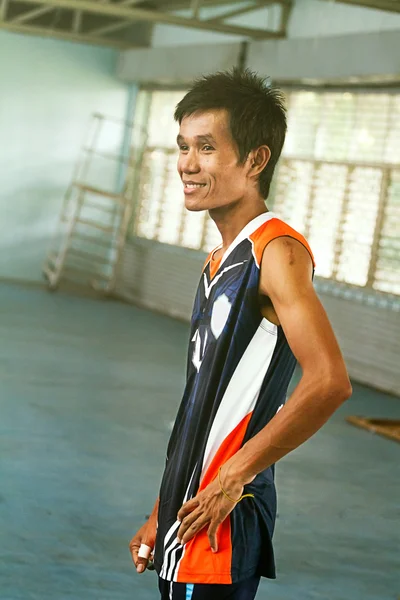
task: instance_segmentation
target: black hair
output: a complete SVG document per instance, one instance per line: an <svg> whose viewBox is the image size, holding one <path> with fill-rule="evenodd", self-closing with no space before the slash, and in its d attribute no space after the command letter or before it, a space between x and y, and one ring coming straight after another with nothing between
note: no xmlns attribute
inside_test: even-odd
<svg viewBox="0 0 400 600"><path fill-rule="evenodd" d="M194 82L191 88L184 97L177 105L174 116L175 120L181 123L184 117L190 116L196 112L203 112L214 109L224 109L228 111L231 134L238 148L240 162L244 163L251 151L263 145L267 145L271 152L270 160L259 176L259 189L264 199L268 198L272 177L284 143L287 126L286 119L286 112L283 93L269 83L269 79L265 79L248 69L241 71L235 68L229 71L219 72L201 77Z"/></svg>

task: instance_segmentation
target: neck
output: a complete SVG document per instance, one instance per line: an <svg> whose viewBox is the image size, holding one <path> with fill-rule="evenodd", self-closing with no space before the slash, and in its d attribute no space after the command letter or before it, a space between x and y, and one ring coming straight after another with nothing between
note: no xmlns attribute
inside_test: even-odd
<svg viewBox="0 0 400 600"><path fill-rule="evenodd" d="M215 222L222 237L222 251L226 251L237 236L248 223L263 213L269 212L264 200L262 199L253 204L238 202L231 205L210 210L209 212L210 216Z"/></svg>

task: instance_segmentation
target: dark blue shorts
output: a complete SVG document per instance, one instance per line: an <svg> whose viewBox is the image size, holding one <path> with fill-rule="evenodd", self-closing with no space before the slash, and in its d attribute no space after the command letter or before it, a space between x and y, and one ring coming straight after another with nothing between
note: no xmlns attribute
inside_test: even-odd
<svg viewBox="0 0 400 600"><path fill-rule="evenodd" d="M260 577L256 576L235 584L191 584L170 582L163 579L159 578L159 588L161 595L161 600L254 600L260 581Z"/></svg>

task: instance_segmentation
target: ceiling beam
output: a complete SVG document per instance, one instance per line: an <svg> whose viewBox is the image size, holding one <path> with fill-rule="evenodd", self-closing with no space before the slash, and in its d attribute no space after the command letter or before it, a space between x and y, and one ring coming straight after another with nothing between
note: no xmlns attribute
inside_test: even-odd
<svg viewBox="0 0 400 600"><path fill-rule="evenodd" d="M202 0L201 8L210 7L215 8L216 6L221 7L225 5L231 5L235 3L235 0ZM168 0L168 10L170 11L184 9L182 10L188 9L188 0ZM160 9L165 7L165 1L164 3L160 0L155 0L154 8ZM270 0L271 3L280 4L284 4L290 1L288 0Z"/></svg>
<svg viewBox="0 0 400 600"><path fill-rule="evenodd" d="M73 33L77 34L80 32L82 24L82 10L78 10L74 12L72 29Z"/></svg>
<svg viewBox="0 0 400 600"><path fill-rule="evenodd" d="M190 7L192 13L192 17L195 19L199 19L200 15L200 10L202 2L202 0L191 0Z"/></svg>
<svg viewBox="0 0 400 600"><path fill-rule="evenodd" d="M49 37L57 39L76 42L80 43L107 46L119 49L127 49L135 46L132 42L117 40L110 40L103 38L89 35L81 34L42 27L38 27L33 25L22 25L7 21L0 21L0 29L4 29L16 33L36 35L43 37ZM143 46L136 45L136 47L141 47Z"/></svg>
<svg viewBox="0 0 400 600"><path fill-rule="evenodd" d="M290 17L293 7L293 2L291 2L281 6L280 27L280 31L284 37L287 37L287 29Z"/></svg>
<svg viewBox="0 0 400 600"><path fill-rule="evenodd" d="M49 6L74 10L80 10L94 14L114 17L123 19L132 22L139 20L156 23L161 23L180 26L199 30L214 31L221 33L233 34L244 37L255 39L282 38L281 33L262 29L230 25L222 23L205 22L195 19L186 18L169 13L162 12L134 7L130 8L114 4L101 4L92 0L41 0L41 4ZM37 0L23 0L28 4L37 4Z"/></svg>
<svg viewBox="0 0 400 600"><path fill-rule="evenodd" d="M100 36L113 32L126 28L132 25L132 21L128 21L124 20L126 21L121 21L90 30L90 31L87 32L91 35L100 35Z"/></svg>
<svg viewBox="0 0 400 600"><path fill-rule="evenodd" d="M21 24L34 19L40 16L42 16L51 12L57 7L54 6L39 6L39 7L29 11L22 13L15 17L10 20L10 22L15 23Z"/></svg>
<svg viewBox="0 0 400 600"><path fill-rule="evenodd" d="M400 2L397 0L337 0L339 3L352 5L379 10L383 11L388 12L400 13Z"/></svg>
<svg viewBox="0 0 400 600"><path fill-rule="evenodd" d="M253 2L253 4L249 5L239 8L230 10L226 12L215 17L210 17L204 20L208 23L211 22L218 22L223 21L227 19L254 11L268 6L275 3L275 0L268 0L262 1L258 0L257 2Z"/></svg>
<svg viewBox="0 0 400 600"><path fill-rule="evenodd" d="M48 14L54 10L57 6L44 6L21 14L18 16L12 19L12 22L21 24L43 15ZM74 14L72 29L73 33L79 33L82 23L82 10L77 10ZM0 8L0 19L5 20L6 11L10 0L2 0L2 4ZM137 4L144 0L124 0L119 4L127 6ZM110 0L96 0L100 3L106 3Z"/></svg>
<svg viewBox="0 0 400 600"><path fill-rule="evenodd" d="M5 21L8 7L9 1L10 0L2 0L0 7L0 21Z"/></svg>
<svg viewBox="0 0 400 600"><path fill-rule="evenodd" d="M142 2L144 1L142 0L119 0L118 3L113 4L116 6L133 6ZM103 0L103 2L109 2L109 0Z"/></svg>
<svg viewBox="0 0 400 600"><path fill-rule="evenodd" d="M207 23L212 22L219 22L231 17L247 13L276 3L276 0L252 0L258 3L237 9L229 11L219 16L206 19L202 19L202 21ZM132 23L125 21L120 21L115 23L91 30L88 33L96 35L104 35L127 27ZM125 0L118 5L125 5L139 2L142 0ZM281 9L284 9L290 6L285 3ZM200 3L196 6L200 9ZM196 8L193 4L192 5L192 9ZM202 0L195 0L196 2L200 2Z"/></svg>
<svg viewBox="0 0 400 600"><path fill-rule="evenodd" d="M102 35L117 31L130 26L133 22L124 20L125 21L119 21L116 23L114 23L93 29L88 32L91 35ZM118 6L129 6L137 4L143 0L124 0L118 3Z"/></svg>

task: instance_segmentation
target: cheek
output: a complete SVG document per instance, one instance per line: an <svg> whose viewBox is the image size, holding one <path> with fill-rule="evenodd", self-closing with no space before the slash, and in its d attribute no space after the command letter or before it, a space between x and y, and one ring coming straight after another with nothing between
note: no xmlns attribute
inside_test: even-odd
<svg viewBox="0 0 400 600"><path fill-rule="evenodd" d="M231 166L227 167L221 169L220 173L220 177L218 177L218 181L224 184L225 189L236 190L242 190L245 184L245 180L242 170L237 168L236 164Z"/></svg>
<svg viewBox="0 0 400 600"><path fill-rule="evenodd" d="M231 178L230 174L231 170L229 166L227 166L226 162L210 158L204 164L204 169L208 174L211 180L217 185L223 184L226 185Z"/></svg>

